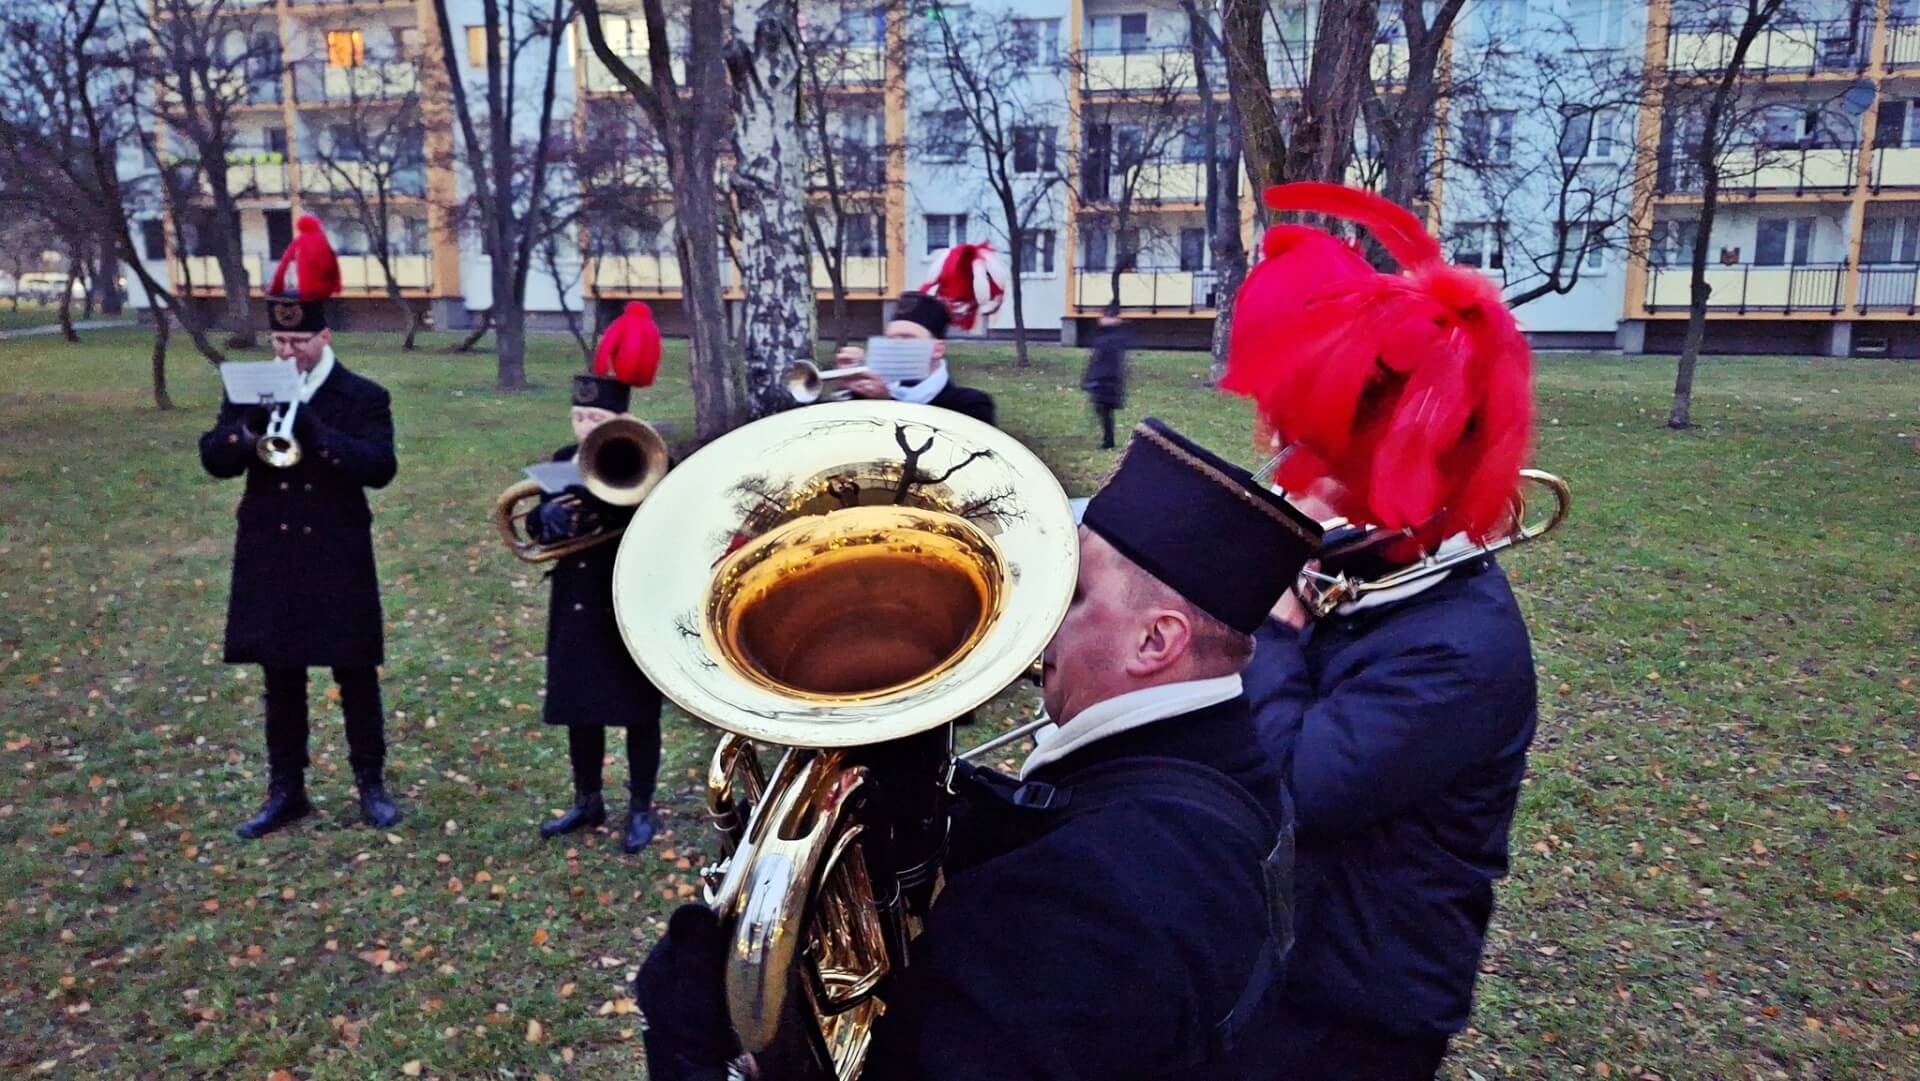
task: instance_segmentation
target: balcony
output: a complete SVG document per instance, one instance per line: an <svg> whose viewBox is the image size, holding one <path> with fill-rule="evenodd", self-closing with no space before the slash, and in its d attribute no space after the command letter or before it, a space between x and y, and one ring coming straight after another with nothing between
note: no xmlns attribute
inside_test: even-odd
<svg viewBox="0 0 1920 1081"><path fill-rule="evenodd" d="M887 152L882 148L845 145L836 148L833 163L836 183L840 192L880 192L887 186ZM811 190L826 191L830 188L824 164L817 160L809 160L808 181Z"/></svg>
<svg viewBox="0 0 1920 1081"><path fill-rule="evenodd" d="M1920 189L1920 146L1880 146L1873 149L1871 181L1872 190L1876 193L1884 189Z"/></svg>
<svg viewBox="0 0 1920 1081"><path fill-rule="evenodd" d="M1901 265L1864 265L1859 269L1858 312L1897 312L1909 315L1920 313L1920 266L1905 264Z"/></svg>
<svg viewBox="0 0 1920 1081"><path fill-rule="evenodd" d="M1121 272L1116 295L1111 269L1084 267L1075 274L1072 302L1077 309L1098 310L1116 303L1123 310L1163 313L1204 314L1214 311L1216 274L1210 270L1191 271L1169 268L1136 268Z"/></svg>
<svg viewBox="0 0 1920 1081"><path fill-rule="evenodd" d="M366 254L345 254L338 256L343 290L347 292L385 292L389 277L376 256ZM427 290L432 286L432 260L429 254L393 254L389 259L394 283L403 290Z"/></svg>
<svg viewBox="0 0 1920 1081"><path fill-rule="evenodd" d="M386 196L419 198L425 196L426 180L424 168L418 165L398 168L383 166L377 168L369 163L353 161L336 161L329 163L310 161L302 168L302 185L307 194L315 196L348 197L358 194L373 199L380 194L384 186Z"/></svg>
<svg viewBox="0 0 1920 1081"><path fill-rule="evenodd" d="M1907 66L1920 64L1920 18L1892 18L1887 21L1883 61L1889 67Z"/></svg>
<svg viewBox="0 0 1920 1081"><path fill-rule="evenodd" d="M244 106L273 106L283 102L282 82L277 71L266 73L251 73L232 68L207 72L213 91L221 102ZM161 80L156 91L164 110L175 111L183 108L181 95L177 92L177 85L167 80ZM208 107L203 100L197 108L204 110ZM196 98L200 90L196 87Z"/></svg>
<svg viewBox="0 0 1920 1081"><path fill-rule="evenodd" d="M581 61L583 66L585 89L589 94L627 94L626 88L585 41L582 33L583 43ZM685 88L688 54L684 50L675 50L670 65L675 83ZM651 78L647 53L620 55L622 61L645 79Z"/></svg>
<svg viewBox="0 0 1920 1081"><path fill-rule="evenodd" d="M1141 165L1137 176L1133 177L1132 205L1136 207L1149 204L1199 204L1204 202L1207 188L1204 162L1167 159ZM1123 197L1130 174L1124 170L1104 172L1090 164L1082 176L1086 202L1093 205L1113 205Z"/></svg>
<svg viewBox="0 0 1920 1081"><path fill-rule="evenodd" d="M888 288L885 256L868 256L848 255L843 260L842 271L846 290L851 294L884 294ZM817 292L829 293L833 287L823 258L816 256L812 260L812 280Z"/></svg>
<svg viewBox="0 0 1920 1081"><path fill-rule="evenodd" d="M841 49L833 59L836 70L832 76L832 85L841 88L874 87L884 84L886 77L886 55L883 47L875 46L851 46Z"/></svg>
<svg viewBox="0 0 1920 1081"><path fill-rule="evenodd" d="M1145 95L1198 92L1191 48L1159 48L1084 50L1080 62L1082 91L1087 94L1134 94ZM1215 57L1209 60L1206 71L1211 90L1219 95L1226 92L1226 73L1223 59Z"/></svg>
<svg viewBox="0 0 1920 1081"><path fill-rule="evenodd" d="M590 263L593 271L590 291L597 293L678 294L682 288L682 278L676 255L670 251L656 252L609 253L592 256ZM724 250L720 257L720 274L723 287L734 285L733 261Z"/></svg>
<svg viewBox="0 0 1920 1081"><path fill-rule="evenodd" d="M174 278L177 286L184 283L185 278L182 272L190 273L195 293L223 293L225 289L218 259L213 256L185 256L177 259ZM270 265L263 254L251 253L242 255L251 291L256 293L263 290L265 281L262 275L262 265Z"/></svg>
<svg viewBox="0 0 1920 1081"><path fill-rule="evenodd" d="M1859 150L1856 146L1765 147L1755 146L1730 148L1722 162L1720 191L1732 195L1833 193L1852 190L1857 178ZM1692 195L1703 191L1703 178L1695 163L1669 148L1661 153L1656 188L1661 195Z"/></svg>
<svg viewBox="0 0 1920 1081"><path fill-rule="evenodd" d="M1867 65L1873 29L1871 14L1856 20L1838 20L1781 24L1759 34L1750 45L1743 72L1760 77L1864 70ZM1666 61L1669 75L1683 78L1709 76L1723 72L1731 62L1740 26L1734 21L1681 24L1669 26Z"/></svg>
<svg viewBox="0 0 1920 1081"><path fill-rule="evenodd" d="M236 198L284 197L289 189L287 167L279 155L263 155L260 160L229 160L227 167L227 179L229 192ZM211 194L209 181L203 177L201 183L202 190Z"/></svg>
<svg viewBox="0 0 1920 1081"><path fill-rule="evenodd" d="M1706 271L1706 280L1711 289L1708 312L1838 313L1844 305L1843 288L1847 270L1846 263L1820 263L1791 266L1765 266L1752 264L1710 265ZM1689 266L1656 266L1649 268L1644 304L1648 311L1685 311L1690 307L1691 285Z"/></svg>
<svg viewBox="0 0 1920 1081"><path fill-rule="evenodd" d="M1313 40L1288 37L1280 40L1269 40L1267 44L1269 82L1274 91L1296 91L1304 88L1310 68ZM1395 37L1375 44L1370 61L1370 69L1376 85L1384 89L1404 85L1409 72L1410 52L1407 42L1402 38Z"/></svg>
<svg viewBox="0 0 1920 1081"><path fill-rule="evenodd" d="M377 59L369 57L366 63L350 67L336 67L323 60L301 61L292 65L295 101L300 104L341 104L402 99L417 95L420 88L419 63L409 59Z"/></svg>

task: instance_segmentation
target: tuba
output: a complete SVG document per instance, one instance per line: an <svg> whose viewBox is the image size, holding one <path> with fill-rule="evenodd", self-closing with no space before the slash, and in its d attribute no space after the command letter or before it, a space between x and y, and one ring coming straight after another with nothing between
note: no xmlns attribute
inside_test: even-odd
<svg viewBox="0 0 1920 1081"><path fill-rule="evenodd" d="M652 682L686 712L723 730L707 779L707 803L723 858L705 871L706 898L732 936L724 983L732 1025L745 1050L809 1076L849 1080L860 1073L874 1022L885 1010L881 979L906 964L944 852L954 722L1028 671L1065 614L1077 570L1078 530L1060 485L1041 462L1014 438L962 415L927 406L876 400L780 413L739 429L701 449L661 482L635 516L631 536L677 535L672 546L623 542L615 565L614 604L624 643Z"/></svg>
<svg viewBox="0 0 1920 1081"><path fill-rule="evenodd" d="M616 506L632 506L641 503L666 474L670 462L666 444L656 430L641 420L618 415L600 424L581 441L575 460L580 472L582 485L599 501ZM546 543L533 540L526 528L526 518L537 506L544 489L530 478L511 485L497 498L492 516L507 548L523 561L536 562L555 560L621 536L624 527L605 526L594 532L560 542ZM574 496L564 495L557 498L578 503Z"/></svg>

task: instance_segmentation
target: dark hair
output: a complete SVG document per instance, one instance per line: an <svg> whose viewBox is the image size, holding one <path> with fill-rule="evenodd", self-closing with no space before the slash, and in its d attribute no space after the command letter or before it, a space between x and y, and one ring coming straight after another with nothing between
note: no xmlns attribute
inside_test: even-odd
<svg viewBox="0 0 1920 1081"><path fill-rule="evenodd" d="M892 319L912 322L922 326L936 339L945 339L951 316L946 304L937 298L922 292L912 291L899 295Z"/></svg>

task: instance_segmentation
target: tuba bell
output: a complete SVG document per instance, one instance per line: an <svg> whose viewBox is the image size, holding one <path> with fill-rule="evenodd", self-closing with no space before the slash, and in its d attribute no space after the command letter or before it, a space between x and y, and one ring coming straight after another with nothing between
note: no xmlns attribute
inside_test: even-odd
<svg viewBox="0 0 1920 1081"><path fill-rule="evenodd" d="M904 966L935 883L946 837L946 781L953 756L953 722L1015 681L1029 668L1065 615L1078 565L1077 529L1064 493L1045 465L1015 439L968 417L926 406L878 400L777 414L737 430L703 448L663 480L635 514L633 537L673 532L685 541L667 546L623 542L615 566L614 611L626 646L652 682L682 709L724 731L708 772L707 799L723 858L706 872L706 898L732 936L724 982L732 1025L745 1050L807 1075L848 1081L860 1074L874 1022L887 1007L879 991L884 975Z"/></svg>
<svg viewBox="0 0 1920 1081"><path fill-rule="evenodd" d="M632 506L641 503L666 474L670 461L666 444L656 430L644 422L628 416L616 416L596 426L581 442L575 457L583 487L599 501L613 506ZM530 478L509 486L496 500L492 516L505 544L516 557L529 562L543 562L561 558L620 537L625 527L609 526L565 541L546 543L535 541L526 528L526 517L536 509L544 489ZM563 495L556 498L577 503L573 495Z"/></svg>

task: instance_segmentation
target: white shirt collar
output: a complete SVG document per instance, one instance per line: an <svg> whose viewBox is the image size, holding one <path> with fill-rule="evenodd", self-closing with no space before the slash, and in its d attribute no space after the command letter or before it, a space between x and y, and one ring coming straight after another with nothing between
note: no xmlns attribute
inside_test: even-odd
<svg viewBox="0 0 1920 1081"><path fill-rule="evenodd" d="M1241 676L1237 673L1225 676L1165 684L1123 694L1091 705L1065 724L1041 728L1035 736L1036 747L1021 769L1022 780L1035 771L1103 738L1231 700L1243 692Z"/></svg>
<svg viewBox="0 0 1920 1081"><path fill-rule="evenodd" d="M301 403L309 403L317 392L334 370L336 363L331 345L323 346L322 358L319 363L309 372L304 375L301 381Z"/></svg>

